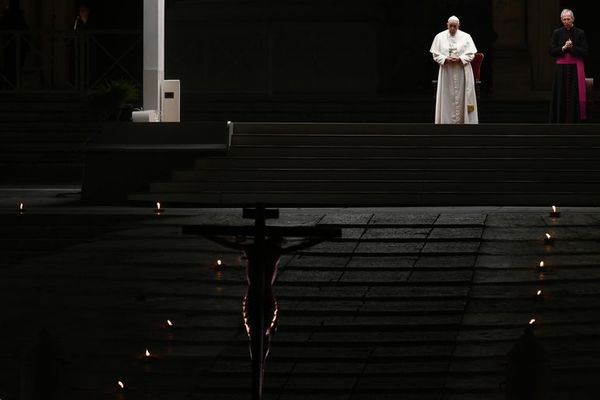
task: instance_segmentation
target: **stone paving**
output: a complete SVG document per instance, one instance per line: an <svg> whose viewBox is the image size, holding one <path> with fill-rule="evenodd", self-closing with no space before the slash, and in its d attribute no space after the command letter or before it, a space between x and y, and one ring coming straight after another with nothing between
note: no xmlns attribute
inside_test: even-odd
<svg viewBox="0 0 600 400"><path fill-rule="evenodd" d="M561 218L551 219L547 208L449 208L281 209L281 218L268 224L290 226L315 224L342 227L343 237L282 258L275 288L280 308L279 329L273 340L266 368L265 399L385 400L390 399L441 400L505 399L507 356L533 317L536 321L533 329L546 357L546 364L518 366L522 375L547 365L551 374L546 381L552 399L598 399L600 364L600 208L563 208ZM245 258L242 254L219 246L205 239L181 234L183 224L251 224L234 209L168 209L160 216L145 208L80 207L76 188L53 191L0 191L1 251L2 349L0 353L0 399L24 399L37 384L60 392L60 399L250 399L250 364L247 337L241 321L241 303L245 288ZM27 212L17 216L16 205L27 198ZM557 239L553 245L544 245L543 237L547 231ZM540 274L535 267L543 260L548 270ZM146 348L153 354L150 360L143 357ZM215 267L216 259L223 259L225 266ZM126 385L123 391L117 387L119 379ZM176 325L167 329L167 318ZM535 296L542 289L543 300Z"/></svg>

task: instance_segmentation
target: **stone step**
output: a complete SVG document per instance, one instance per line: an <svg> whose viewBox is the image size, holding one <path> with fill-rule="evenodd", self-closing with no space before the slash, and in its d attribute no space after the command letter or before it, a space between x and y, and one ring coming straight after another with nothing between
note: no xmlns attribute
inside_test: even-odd
<svg viewBox="0 0 600 400"><path fill-rule="evenodd" d="M600 203L600 194L596 193L566 192L550 190L543 193L502 192L478 193L451 192L446 193L435 190L428 192L370 192L348 191L276 192L256 189L251 191L232 191L228 192L212 191L189 193L182 192L166 193L141 193L133 194L128 197L132 204L151 206L157 201L169 204L187 207L203 206L232 207L252 206L258 203L280 207L288 206L293 207L305 206L318 207L344 207L350 204L378 207L383 206L447 206L451 205L470 206L488 205L493 206L521 206L525 204L538 205L561 204L573 206L590 206Z"/></svg>
<svg viewBox="0 0 600 400"><path fill-rule="evenodd" d="M421 159L408 156L390 157L368 156L362 155L358 157L343 157L333 156L326 158L314 156L301 156L283 157L276 155L272 156L247 156L209 157L196 160L194 170L259 169L263 168L295 169L299 168L348 169L422 169L430 166L436 169L487 169L526 170L531 168L532 159L528 157L520 158L510 156L493 158L486 158L474 156L457 158L450 155L433 159ZM600 159L595 157L566 158L562 157L540 157L535 160L534 165L546 166L550 169L565 170L575 170L600 169Z"/></svg>
<svg viewBox="0 0 600 400"><path fill-rule="evenodd" d="M323 179L351 181L356 180L403 180L412 181L416 180L475 181L502 181L506 180L515 181L525 179L552 184L558 182L589 182L597 180L600 175L600 169L590 170L567 170L552 168L531 170L527 169L500 169L478 168L474 165L471 169L441 169L436 164L436 168L416 168L412 169L390 168L351 168L349 164L346 168L311 168L310 163L296 164L297 168L269 168L267 162L260 168L234 168L173 171L172 180L176 182L197 182L201 185L205 182L247 180L318 180Z"/></svg>
<svg viewBox="0 0 600 400"><path fill-rule="evenodd" d="M345 180L324 178L320 179L289 180L285 179L277 180L268 179L264 180L242 180L183 182L156 182L151 184L150 190L155 193L193 193L207 191L247 191L258 190L268 192L312 192L316 193L333 192L355 192L392 193L439 192L444 193L498 193L502 192L523 193L546 193L555 188L562 192L575 192L580 191L600 194L600 179L573 182L569 180L561 181L537 181L524 179L512 181L506 180L491 181L486 179L482 180L415 180L369 179L361 180L353 179Z"/></svg>
<svg viewBox="0 0 600 400"><path fill-rule="evenodd" d="M40 121L22 120L16 122L2 121L2 130L0 133L0 141L17 135L40 136L51 133L68 135L80 134L96 128L98 123L93 123L81 121Z"/></svg>
<svg viewBox="0 0 600 400"><path fill-rule="evenodd" d="M88 100L84 97L76 95L62 96L59 94L41 94L37 96L32 96L21 94L12 96L4 95L0 103L0 120L4 123L35 122L42 123L51 122L93 120L93 113Z"/></svg>
<svg viewBox="0 0 600 400"><path fill-rule="evenodd" d="M274 123L233 123L234 133L228 155L197 160L192 170L175 170L170 181L150 184L150 193L155 198L190 204L197 200L203 204L247 204L258 201L296 205L308 200L311 204L335 205L348 204L383 205L420 205L467 204L503 205L508 204L547 204L560 201L581 205L593 204L600 195L598 173L600 169L600 138L597 127L590 125L470 125L455 126L422 124ZM131 200L144 201L144 195L138 194Z"/></svg>
<svg viewBox="0 0 600 400"><path fill-rule="evenodd" d="M56 155L74 152L79 152L78 157L82 157L84 155L81 151L84 143L80 141L75 141L55 142L49 139L47 142L19 143L3 143L3 152L8 153L3 157L19 159L20 157L30 155L37 158L41 153L46 156Z"/></svg>
<svg viewBox="0 0 600 400"><path fill-rule="evenodd" d="M516 138L523 136L540 136L544 137L581 135L596 135L600 129L594 124L580 125L558 124L553 125L543 124L490 124L468 125L434 125L430 123L336 123L302 122L233 122L234 135L294 135L303 134L327 135L358 136L375 134L400 136L407 135L416 135L429 137L442 136L456 136L460 137L479 136L500 136Z"/></svg>
<svg viewBox="0 0 600 400"><path fill-rule="evenodd" d="M276 146L260 145L234 146L230 148L229 155L236 157L265 157L269 156L290 157L306 157L310 156L326 158L331 157L362 157L366 156L389 157L409 157L426 159L451 156L456 158L467 157L502 158L511 157L536 159L544 157L585 158L592 158L600 155L600 146L591 146L579 145L575 144L561 146L471 146L466 144L453 146L379 146L375 145L367 146L347 146L343 145L333 146Z"/></svg>
<svg viewBox="0 0 600 400"><path fill-rule="evenodd" d="M83 168L83 147L86 142L99 128L100 124L93 120L91 110L87 100L79 96L40 94L39 96L27 95L6 95L0 102L0 166L5 173L2 182L40 182L52 179L73 181L81 179Z"/></svg>
<svg viewBox="0 0 600 400"><path fill-rule="evenodd" d="M403 146L452 147L456 146L483 147L557 147L577 145L600 147L600 135L595 132L587 134L562 134L558 135L528 134L504 134L500 135L486 134L471 135L461 134L451 134L437 135L413 133L393 134L366 133L362 134L310 133L301 133L293 134L272 132L274 133L236 134L232 137L232 147L259 146L296 146L300 147L311 146L354 146L369 147L374 145L399 147Z"/></svg>

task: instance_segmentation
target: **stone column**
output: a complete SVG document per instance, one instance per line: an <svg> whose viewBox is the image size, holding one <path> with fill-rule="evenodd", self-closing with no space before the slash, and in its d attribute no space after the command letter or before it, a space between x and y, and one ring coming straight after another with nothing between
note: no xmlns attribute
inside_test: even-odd
<svg viewBox="0 0 600 400"><path fill-rule="evenodd" d="M74 59L75 55L73 49L73 26L77 8L73 0L68 1L62 0L44 1L48 8L44 13L49 20L48 25L44 30L51 31L56 34L52 38L51 48L52 56L48 55L48 60L53 59L52 64L45 62L46 68L50 70L45 73L45 82L49 89L75 89L73 80L75 75L74 68L75 63Z"/></svg>
<svg viewBox="0 0 600 400"><path fill-rule="evenodd" d="M144 44L143 57L143 104L144 110L155 110L160 113L160 83L164 78L164 0L144 0L144 16L143 39Z"/></svg>
<svg viewBox="0 0 600 400"><path fill-rule="evenodd" d="M551 90L554 66L553 60L548 53L552 31L560 26L560 0L528 0L528 46L530 51L530 55L532 71L532 85L534 90Z"/></svg>

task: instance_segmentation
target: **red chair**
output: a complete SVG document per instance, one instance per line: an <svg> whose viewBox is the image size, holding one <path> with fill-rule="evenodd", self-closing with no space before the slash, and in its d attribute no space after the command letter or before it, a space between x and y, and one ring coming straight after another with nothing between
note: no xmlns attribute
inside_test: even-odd
<svg viewBox="0 0 600 400"><path fill-rule="evenodd" d="M481 83L480 79L480 75L481 65L484 58L484 54L479 52L475 54L474 58L471 63L471 64L473 71L474 77L476 82Z"/></svg>
<svg viewBox="0 0 600 400"><path fill-rule="evenodd" d="M592 108L593 102L593 96L594 78L585 78L586 88L586 95L587 107L588 121L591 120L593 107Z"/></svg>
<svg viewBox="0 0 600 400"><path fill-rule="evenodd" d="M476 96L479 101L480 98L480 91L481 81L480 79L481 65L484 58L484 54L479 52L475 54L474 58L471 63L471 64L475 81L476 92Z"/></svg>

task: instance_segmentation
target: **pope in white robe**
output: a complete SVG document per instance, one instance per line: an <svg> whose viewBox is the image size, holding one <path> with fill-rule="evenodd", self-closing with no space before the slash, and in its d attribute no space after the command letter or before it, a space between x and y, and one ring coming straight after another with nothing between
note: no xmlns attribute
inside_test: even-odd
<svg viewBox="0 0 600 400"><path fill-rule="evenodd" d="M439 65L438 80L436 97L435 124L478 124L478 115L474 77L471 63L477 50L471 37L468 33L459 30L460 23L457 17L453 16L448 19L448 29L436 35L433 41L430 51L434 59Z"/></svg>

